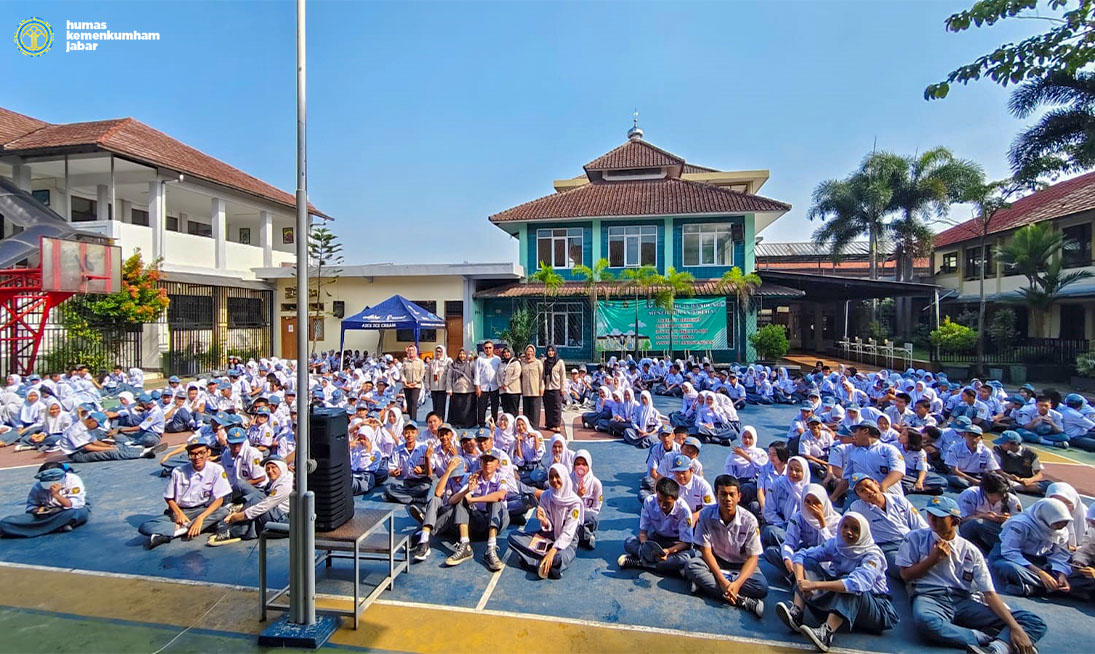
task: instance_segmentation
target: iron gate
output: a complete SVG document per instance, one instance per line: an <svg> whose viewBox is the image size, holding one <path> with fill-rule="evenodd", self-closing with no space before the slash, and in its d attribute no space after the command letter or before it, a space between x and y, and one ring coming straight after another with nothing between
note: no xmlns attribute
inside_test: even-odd
<svg viewBox="0 0 1095 654"><path fill-rule="evenodd" d="M272 292L234 287L217 287L176 282L165 282L164 286L171 300L167 315L169 348L163 360L164 375L194 376L224 367L228 355L233 354L245 359L270 356L272 337Z"/></svg>

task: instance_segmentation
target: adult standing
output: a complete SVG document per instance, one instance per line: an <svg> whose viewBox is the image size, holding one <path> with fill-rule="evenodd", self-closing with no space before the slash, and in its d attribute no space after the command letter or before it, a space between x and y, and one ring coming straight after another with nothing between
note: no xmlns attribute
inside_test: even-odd
<svg viewBox="0 0 1095 654"><path fill-rule="evenodd" d="M449 374L449 368L452 363L452 359L448 357L445 348L439 345L435 349L434 355L427 367L426 383L431 395L432 408L444 421L446 417L448 390L447 386Z"/></svg>
<svg viewBox="0 0 1095 654"><path fill-rule="evenodd" d="M536 347L530 343L525 349L520 363L521 367L520 384L523 403L523 413L528 419L533 429L537 429L540 424L540 414L544 389L544 370L542 361L536 357Z"/></svg>
<svg viewBox="0 0 1095 654"><path fill-rule="evenodd" d="M477 422L479 427L487 427L486 412L489 403L492 422L496 420L499 410L499 395L502 361L494 352L494 343L488 340L483 345L483 354L475 359L474 366L474 381L477 400Z"/></svg>
<svg viewBox="0 0 1095 654"><path fill-rule="evenodd" d="M406 401L409 420L413 422L417 420L418 403L425 376L425 366L423 361L419 358L417 346L407 346L401 368L404 396Z"/></svg>
<svg viewBox="0 0 1095 654"><path fill-rule="evenodd" d="M558 357L556 347L548 346L546 350L546 356L543 362L544 388L544 399L545 425L549 431L563 432L562 419L562 406L563 402L562 391L566 376L565 363Z"/></svg>
<svg viewBox="0 0 1095 654"><path fill-rule="evenodd" d="M519 413L521 396L521 372L522 368L520 360L513 356L512 352L508 346L503 346L501 350L501 357L502 365L499 372L499 395L503 412L515 416Z"/></svg>
<svg viewBox="0 0 1095 654"><path fill-rule="evenodd" d="M474 362L468 359L466 350L462 348L458 351L457 359L449 366L449 377L447 385L451 400L449 415L449 423L455 428L469 428L475 426L474 412L475 408Z"/></svg>

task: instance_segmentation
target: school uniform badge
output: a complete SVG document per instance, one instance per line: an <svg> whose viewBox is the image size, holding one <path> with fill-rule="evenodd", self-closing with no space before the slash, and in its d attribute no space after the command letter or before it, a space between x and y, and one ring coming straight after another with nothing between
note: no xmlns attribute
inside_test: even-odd
<svg viewBox="0 0 1095 654"><path fill-rule="evenodd" d="M78 487L74 487L69 491L73 494L79 494L81 489Z"/></svg>

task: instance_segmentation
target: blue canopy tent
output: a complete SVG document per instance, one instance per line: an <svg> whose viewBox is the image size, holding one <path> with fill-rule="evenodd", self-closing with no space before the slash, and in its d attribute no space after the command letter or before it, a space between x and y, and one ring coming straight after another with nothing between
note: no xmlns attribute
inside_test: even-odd
<svg viewBox="0 0 1095 654"><path fill-rule="evenodd" d="M347 330L413 329L415 346L418 347L420 331L424 329L440 329L446 326L443 319L399 295L394 296L372 307L368 307L356 314L345 318L341 321L340 354L344 351L345 334Z"/></svg>

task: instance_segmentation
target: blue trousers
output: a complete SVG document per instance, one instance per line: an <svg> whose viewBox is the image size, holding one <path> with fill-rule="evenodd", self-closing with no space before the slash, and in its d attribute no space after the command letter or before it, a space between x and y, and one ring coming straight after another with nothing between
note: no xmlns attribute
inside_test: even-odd
<svg viewBox="0 0 1095 654"><path fill-rule="evenodd" d="M137 530L144 536L159 535L174 538L174 533L178 527L175 522L173 514L168 508L162 515L142 523ZM202 527L203 532L213 532L227 514L227 510L223 505L211 513L204 521ZM182 509L183 513L192 520L206 510L208 505Z"/></svg>
<svg viewBox="0 0 1095 654"><path fill-rule="evenodd" d="M69 460L78 463L100 462L105 461L127 460L140 458L142 454L142 448L124 443L120 443L115 445L114 449L98 451L78 451L68 455Z"/></svg>
<svg viewBox="0 0 1095 654"><path fill-rule="evenodd" d="M1003 524L983 519L976 519L963 522L959 527L959 534L976 545L985 553L990 552L1000 540L1000 535Z"/></svg>
<svg viewBox="0 0 1095 654"><path fill-rule="evenodd" d="M601 411L593 411L582 413L582 423L584 427L591 429L595 429L601 420L611 420L611 411L606 409Z"/></svg>
<svg viewBox="0 0 1095 654"><path fill-rule="evenodd" d="M809 598L804 598L806 607L816 614L828 615L834 613L842 617L847 624L848 629L876 634L891 628L897 623L899 618L888 595L865 593L855 594L826 591L812 594ZM808 557L803 564L805 578L812 581L831 581L837 579L822 567L821 563Z"/></svg>
<svg viewBox="0 0 1095 654"><path fill-rule="evenodd" d="M1010 628L984 603L972 599L968 593L938 588L917 593L912 599L912 609L915 629L920 636L929 643L948 645L958 648L977 644L977 636L973 630L982 632L1006 642L1010 642ZM1034 643L1040 640L1047 631L1045 622L1030 611L1011 609L1012 615Z"/></svg>
<svg viewBox="0 0 1095 654"><path fill-rule="evenodd" d="M124 433L120 433L114 436L116 444L127 443L141 447L153 447L159 443L161 439L161 434L148 430L143 429L136 432Z"/></svg>
<svg viewBox="0 0 1095 654"><path fill-rule="evenodd" d="M362 471L352 473L352 491L354 495L364 495L385 482L388 478L388 472L386 468L382 468L376 472Z"/></svg>
<svg viewBox="0 0 1095 654"><path fill-rule="evenodd" d="M530 546L534 537L539 536L550 539L550 535L516 531L510 533L508 539L509 548L519 559L522 566L530 570L537 570L545 555L537 552ZM556 551L548 576L553 579L561 579L561 574L576 556L578 540L573 538L567 548Z"/></svg>
<svg viewBox="0 0 1095 654"><path fill-rule="evenodd" d="M713 427L701 426L692 426L691 434L698 437L702 440L706 440L710 442L728 445L738 438L740 430L740 425L718 423L713 425Z"/></svg>
<svg viewBox="0 0 1095 654"><path fill-rule="evenodd" d="M640 543L637 536L630 536L624 542L624 549L627 554L639 557L640 563L643 567L664 575L684 576L684 570L690 560L695 554L694 550L686 549L669 556L663 561L652 563L642 560L640 553ZM664 548L668 548L674 545L677 541L673 539L654 534L648 535L648 539L656 542Z"/></svg>
<svg viewBox="0 0 1095 654"><path fill-rule="evenodd" d="M288 521L288 513L277 506L264 513L259 515L252 519L229 524L221 520L214 531L219 534L227 530L232 537L250 540L258 538L267 523ZM254 496L246 502L246 507L252 506L262 500L261 496Z"/></svg>
<svg viewBox="0 0 1095 654"><path fill-rule="evenodd" d="M421 503L425 501L431 489L431 481L427 478L421 479L401 479L396 483L388 485L385 489L384 493L386 501L404 504Z"/></svg>
<svg viewBox="0 0 1095 654"><path fill-rule="evenodd" d="M694 424L694 418L691 416L687 416L681 411L675 411L669 414L670 425L674 427L684 426L687 427L692 427Z"/></svg>
<svg viewBox="0 0 1095 654"><path fill-rule="evenodd" d="M781 547L786 537L785 528L777 525L765 524L761 529L760 534L763 547L775 546Z"/></svg>
<svg viewBox="0 0 1095 654"><path fill-rule="evenodd" d="M194 423L193 417L189 409L182 407L177 410L173 415L171 419L165 426L165 432L170 433L176 433L193 429Z"/></svg>
<svg viewBox="0 0 1095 654"><path fill-rule="evenodd" d="M684 570L685 577L695 584L699 594L715 599L720 599L724 597L714 574L702 556L694 556L688 562ZM741 596L759 599L767 596L769 588L767 580L758 566L742 585L740 591ZM722 573L726 579L732 581L736 580L742 564L728 562L716 556L716 560Z"/></svg>
<svg viewBox="0 0 1095 654"><path fill-rule="evenodd" d="M490 528L495 528L500 534L509 524L509 513L504 502L492 502L487 505L485 511L470 508L467 502L462 501L454 507L454 521L456 525L464 524L468 525L469 538L488 538Z"/></svg>
<svg viewBox="0 0 1095 654"><path fill-rule="evenodd" d="M1000 546L998 543L989 554L988 561L990 569L1004 584L1004 593L1019 596L1042 596L1050 594L1041 578L1028 568L1004 559L1001 554ZM1090 579L1075 571L1067 576L1070 587L1068 595L1089 600L1095 588L1095 580ZM1042 557L1027 556L1028 561L1056 576L1056 573L1050 571L1047 561Z"/></svg>
<svg viewBox="0 0 1095 654"><path fill-rule="evenodd" d="M67 527L75 528L86 523L90 516L90 510L87 506L74 509L67 509L44 515L25 513L7 517L0 519L0 537L12 537L31 538L45 535Z"/></svg>
<svg viewBox="0 0 1095 654"><path fill-rule="evenodd" d="M915 484L919 473L915 470L913 474L906 474L901 481L903 491L906 495L913 494L940 495L944 493L948 483L947 479L940 475L929 470L926 473L923 486L923 490L919 491L912 490Z"/></svg>
<svg viewBox="0 0 1095 654"><path fill-rule="evenodd" d="M441 535L454 530L455 526L455 515L454 506L443 501L435 495L431 495L426 503L424 513L423 526L431 528L431 533Z"/></svg>
<svg viewBox="0 0 1095 654"><path fill-rule="evenodd" d="M656 442L657 438L656 433L649 433L644 436L640 436L637 429L633 427L628 427L622 431L622 437L625 442L641 449L648 449Z"/></svg>
<svg viewBox="0 0 1095 654"><path fill-rule="evenodd" d="M583 524L580 525L577 532L577 538L580 545L592 550L591 540L597 530L599 522L598 515L587 510Z"/></svg>

